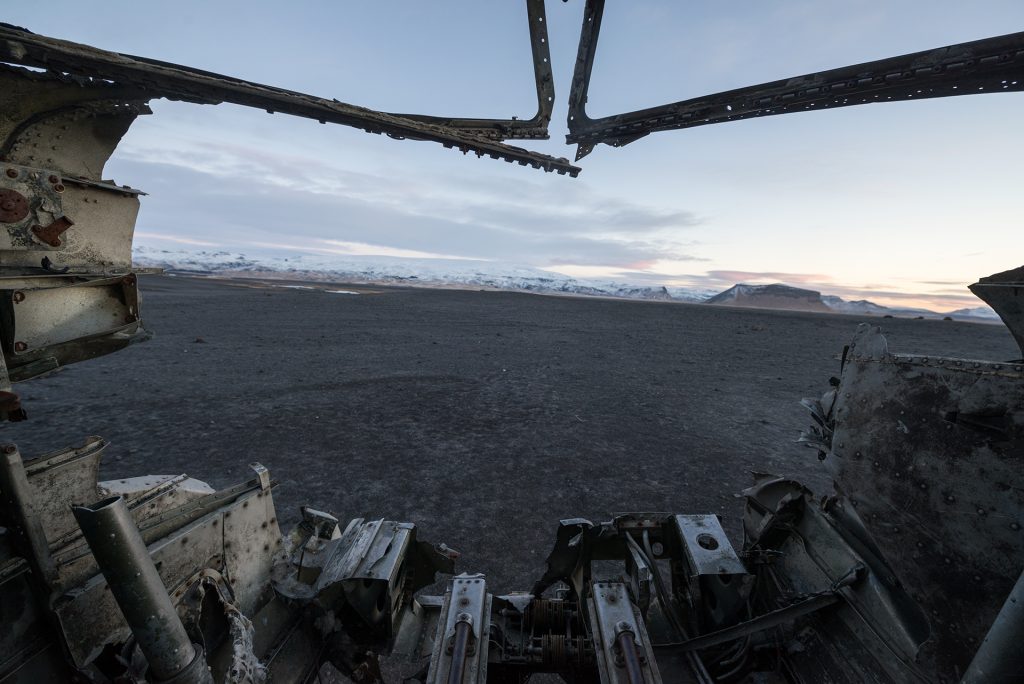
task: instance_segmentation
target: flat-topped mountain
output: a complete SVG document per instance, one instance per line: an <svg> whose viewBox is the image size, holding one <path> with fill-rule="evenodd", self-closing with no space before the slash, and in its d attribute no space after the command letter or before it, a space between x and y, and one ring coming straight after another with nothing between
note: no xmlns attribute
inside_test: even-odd
<svg viewBox="0 0 1024 684"><path fill-rule="evenodd" d="M706 304L713 304L733 306L831 313L835 311L823 302L820 292L780 284L758 285L738 284L706 300Z"/></svg>

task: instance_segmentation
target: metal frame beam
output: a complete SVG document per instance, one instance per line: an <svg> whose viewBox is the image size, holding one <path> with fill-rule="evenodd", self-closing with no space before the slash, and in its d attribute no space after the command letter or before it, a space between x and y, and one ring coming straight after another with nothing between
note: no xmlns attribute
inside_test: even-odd
<svg viewBox="0 0 1024 684"><path fill-rule="evenodd" d="M628 144L655 131L673 130L759 117L883 102L1015 91L1024 91L1024 31L775 81L707 95L660 106L594 119L586 115L586 104L604 8L605 0L587 0L569 102L567 144L578 144L577 161L591 152L595 145L603 143L616 147Z"/></svg>

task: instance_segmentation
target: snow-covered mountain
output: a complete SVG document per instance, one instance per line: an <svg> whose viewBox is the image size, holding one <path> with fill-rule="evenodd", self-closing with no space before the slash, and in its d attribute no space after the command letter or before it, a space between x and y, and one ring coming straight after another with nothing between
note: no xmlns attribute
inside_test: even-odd
<svg viewBox="0 0 1024 684"><path fill-rule="evenodd" d="M834 311L841 313L860 315L884 315L890 312L889 308L872 302L867 300L857 300L847 301L835 295L823 295L821 298L824 304Z"/></svg>
<svg viewBox="0 0 1024 684"><path fill-rule="evenodd" d="M955 319L959 318L970 319L980 319L995 322L1002 321L994 310L987 306L977 306L979 307L962 308L947 313L946 315Z"/></svg>
<svg viewBox="0 0 1024 684"><path fill-rule="evenodd" d="M270 254L254 256L233 252L168 250L136 245L133 256L137 266L162 268L171 271L234 276L291 278L297 280L427 286L432 287L465 287L509 290L539 293L585 295L668 301L701 302L714 294L714 290L675 288L578 279L546 270L495 262L458 259L430 259L395 257L301 254L284 257Z"/></svg>
<svg viewBox="0 0 1024 684"><path fill-rule="evenodd" d="M404 285L428 287L495 289L548 294L562 294L715 304L761 308L879 316L939 318L986 322L1000 322L995 312L984 306L960 309L945 314L923 309L885 307L866 300L847 301L837 296L781 284L759 285L738 284L722 292L706 288L690 288L578 279L551 271L491 261L347 255L295 254L286 257L270 252L188 251L135 246L134 261L139 267L158 267L170 271L243 277L274 278L309 281Z"/></svg>

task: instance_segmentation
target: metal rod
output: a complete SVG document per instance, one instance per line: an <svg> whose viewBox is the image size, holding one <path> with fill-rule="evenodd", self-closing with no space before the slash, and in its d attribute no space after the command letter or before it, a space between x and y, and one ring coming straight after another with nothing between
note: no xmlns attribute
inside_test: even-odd
<svg viewBox="0 0 1024 684"><path fill-rule="evenodd" d="M991 626L984 640L975 655L960 684L972 684L1010 682L1020 681L1021 674L1024 670L1024 650L1021 646L1024 641L1024 572L1022 572Z"/></svg>
<svg viewBox="0 0 1024 684"><path fill-rule="evenodd" d="M24 547L23 552L27 554L29 563L40 584L51 587L57 575L42 524L33 504L33 493L26 474L20 453L14 444L0 445L0 488L3 494L3 501L17 527L17 533L22 539Z"/></svg>
<svg viewBox="0 0 1024 684"><path fill-rule="evenodd" d="M472 631L470 623L466 621L460 621L455 624L455 632L452 656L451 668L449 673L448 684L462 684L466 665L469 637Z"/></svg>
<svg viewBox="0 0 1024 684"><path fill-rule="evenodd" d="M757 617L730 627L682 642L659 644L655 644L655 648L669 648L686 652L700 650L735 640L789 622L837 603L841 598L836 592L827 592Z"/></svg>
<svg viewBox="0 0 1024 684"><path fill-rule="evenodd" d="M616 638L617 644L622 654L629 684L644 684L644 678L642 668L637 651L633 633L629 631L622 631Z"/></svg>
<svg viewBox="0 0 1024 684"><path fill-rule="evenodd" d="M149 664L149 671L155 681L170 680L186 670L198 656L176 611L123 498L119 496L105 499L91 506L74 506L73 511L85 538L109 587Z"/></svg>

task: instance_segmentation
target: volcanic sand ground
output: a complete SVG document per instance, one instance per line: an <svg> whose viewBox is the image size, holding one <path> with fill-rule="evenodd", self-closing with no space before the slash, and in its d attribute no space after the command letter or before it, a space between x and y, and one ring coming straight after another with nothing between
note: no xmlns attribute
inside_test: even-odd
<svg viewBox="0 0 1024 684"><path fill-rule="evenodd" d="M597 521L628 510L719 513L737 544L742 502L734 495L748 485L753 470L796 476L821 493L829 483L813 451L793 443L808 420L799 398L820 395L840 369L837 357L860 321L881 324L894 351L997 360L1020 356L1003 326L736 309L713 306L545 296L513 293L344 286L358 295L179 277L142 277L143 318L156 337L115 355L68 367L51 377L18 385L31 419L0 429L0 440L17 442L27 458L99 434L111 442L101 471L104 478L183 471L220 487L250 478L246 463L263 462L279 484L274 495L283 527L291 527L303 502L332 512L344 521L356 516L416 522L420 537L461 550L460 570L486 572L492 591L526 590L541 573L559 518L584 517Z"/></svg>

